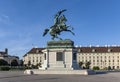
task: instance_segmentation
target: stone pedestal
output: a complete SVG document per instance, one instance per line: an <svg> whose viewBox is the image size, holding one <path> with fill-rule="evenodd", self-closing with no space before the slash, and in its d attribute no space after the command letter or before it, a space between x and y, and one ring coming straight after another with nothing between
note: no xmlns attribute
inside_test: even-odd
<svg viewBox="0 0 120 82"><path fill-rule="evenodd" d="M70 70L77 69L79 68L77 64L76 57L76 52L74 48L74 42L70 40L63 40L65 41L61 40L59 41L49 41L47 44L47 48L44 50L45 56L46 54L45 58L46 56L45 60L47 60L47 65L46 69L51 70L49 69L53 70L51 69L58 70Z"/></svg>
<svg viewBox="0 0 120 82"><path fill-rule="evenodd" d="M77 52L74 48L74 42L70 40L64 40L59 41L49 41L47 44L47 46L45 50L43 50L44 56L44 65L43 63L42 68L37 69L33 69L24 73L28 74L26 73L31 74L32 71L34 75L35 74L75 74L84 75L95 74L95 72L91 70L84 70L80 69L77 63L76 56L77 58L76 54Z"/></svg>

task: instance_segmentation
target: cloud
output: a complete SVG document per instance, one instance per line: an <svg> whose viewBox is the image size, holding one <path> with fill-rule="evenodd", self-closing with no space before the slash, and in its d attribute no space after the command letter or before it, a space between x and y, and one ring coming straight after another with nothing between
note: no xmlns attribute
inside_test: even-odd
<svg viewBox="0 0 120 82"><path fill-rule="evenodd" d="M10 24L10 17L4 14L3 14L1 15L0 16L0 23L5 24Z"/></svg>

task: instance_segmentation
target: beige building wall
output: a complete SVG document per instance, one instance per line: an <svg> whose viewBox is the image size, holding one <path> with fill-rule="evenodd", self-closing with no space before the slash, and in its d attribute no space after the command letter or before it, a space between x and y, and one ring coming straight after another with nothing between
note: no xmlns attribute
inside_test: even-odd
<svg viewBox="0 0 120 82"><path fill-rule="evenodd" d="M43 50L45 49L43 48L33 48L23 56L23 61L24 65L28 65L30 63L32 65L36 65L40 63L42 64L44 59L44 55L42 51Z"/></svg>
<svg viewBox="0 0 120 82"><path fill-rule="evenodd" d="M33 53L35 54L28 54L24 57L23 58L24 64L27 65L28 65L29 60L30 61L31 65L37 65L39 63L43 63L43 59L44 57L43 56L45 55L41 54Z"/></svg>
<svg viewBox="0 0 120 82"><path fill-rule="evenodd" d="M101 68L99 69L104 69L104 68L109 66L113 69L120 69L120 52L113 52L115 53L111 52L107 52L109 53L77 53L77 61L79 62L83 62L84 63L88 61L92 62L91 63L90 67L93 68L94 66L98 66Z"/></svg>

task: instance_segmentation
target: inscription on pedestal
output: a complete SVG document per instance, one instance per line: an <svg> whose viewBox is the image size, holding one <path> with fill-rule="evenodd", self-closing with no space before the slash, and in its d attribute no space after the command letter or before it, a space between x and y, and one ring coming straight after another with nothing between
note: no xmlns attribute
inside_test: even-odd
<svg viewBox="0 0 120 82"><path fill-rule="evenodd" d="M63 52L57 52L56 55L56 61L63 61Z"/></svg>

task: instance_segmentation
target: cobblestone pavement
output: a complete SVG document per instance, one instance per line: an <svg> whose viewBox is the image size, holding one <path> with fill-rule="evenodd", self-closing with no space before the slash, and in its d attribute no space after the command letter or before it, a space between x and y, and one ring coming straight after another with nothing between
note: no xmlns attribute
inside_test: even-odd
<svg viewBox="0 0 120 82"><path fill-rule="evenodd" d="M83 75L27 75L23 74L23 71L7 71L9 72L5 71L0 71L0 82L120 82L120 72L109 73L103 74L89 75L87 76Z"/></svg>

